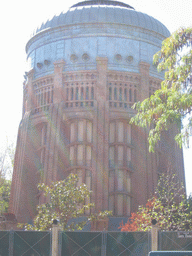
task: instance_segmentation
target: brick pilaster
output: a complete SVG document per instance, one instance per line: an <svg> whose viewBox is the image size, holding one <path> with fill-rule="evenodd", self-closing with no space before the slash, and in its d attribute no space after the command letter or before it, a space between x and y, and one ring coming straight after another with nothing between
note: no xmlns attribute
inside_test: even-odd
<svg viewBox="0 0 192 256"><path fill-rule="evenodd" d="M63 60L59 60L55 62L54 63L54 103L60 103L63 99L63 95L62 91L63 81L62 74L65 63L65 61Z"/></svg>
<svg viewBox="0 0 192 256"><path fill-rule="evenodd" d="M108 149L106 149L106 144L108 148L108 141L107 142L106 139L106 131L108 128L108 124L106 128L106 126L108 117L107 109L106 111L107 88L107 66L108 62L107 58L99 57L98 56L96 60L97 62L97 85L96 89L97 111L97 172L97 186L96 207L97 211L107 209L108 207L108 165L106 165L106 159L108 159L106 155L107 153L108 155ZM107 140L108 140L108 136L107 135Z"/></svg>

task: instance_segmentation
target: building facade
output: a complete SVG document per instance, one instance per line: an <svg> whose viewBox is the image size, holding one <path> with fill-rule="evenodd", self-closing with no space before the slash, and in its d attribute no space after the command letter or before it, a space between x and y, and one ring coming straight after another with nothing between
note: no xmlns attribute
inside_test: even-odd
<svg viewBox="0 0 192 256"><path fill-rule="evenodd" d="M120 2L109 0L92 0L78 3L70 8L67 12L55 17L41 26L34 34L26 45L27 58L30 63L30 70L26 75L23 94L23 116L19 127L10 203L10 212L14 213L19 222L28 222L33 219L37 203L43 203L46 199L38 192L37 185L40 181L49 184L53 181L64 179L72 172L79 175L79 183L84 182L92 192L91 201L95 203L93 211L112 210L115 218L129 217L131 212L137 210L138 205L144 204L149 197L153 195L159 174L172 167L184 183L184 175L182 151L177 147L174 141L175 130L166 131L162 136L162 140L158 145L155 153L148 153L147 130L129 124L129 120L135 113L132 107L135 102L143 100L151 95L156 89L160 88L160 84L163 79L163 73L158 73L153 63L153 56L161 47L162 41L169 36L169 32L163 24L148 15L136 11L133 7Z"/></svg>

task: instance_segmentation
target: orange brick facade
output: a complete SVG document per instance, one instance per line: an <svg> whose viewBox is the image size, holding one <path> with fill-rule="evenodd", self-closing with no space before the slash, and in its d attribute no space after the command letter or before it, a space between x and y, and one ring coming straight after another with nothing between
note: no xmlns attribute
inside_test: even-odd
<svg viewBox="0 0 192 256"><path fill-rule="evenodd" d="M148 153L147 132L140 128L129 125L129 121L134 112L131 108L135 100L142 100L149 95L150 84L159 87L160 81L149 76L147 63L140 63L140 74L112 71L107 70L107 59L99 57L97 61L97 71L62 72L64 61L55 63L54 75L35 80L33 78L33 70L29 75L29 79L25 87L28 92L28 98L24 101L25 113L19 130L12 189L10 211L14 213L19 221L28 221L34 217L36 205L44 200L37 190L37 183L42 182L49 184L54 181L66 178L71 172L80 173L81 178L84 183L88 182L91 190L93 191L92 200L95 204L96 211L109 209L113 210L115 216L128 216L130 211L136 210L139 205L145 203L148 198L153 195L159 172L168 168L170 160L177 159L178 163L177 168L183 181L182 151L176 148L172 132L164 141L169 149L165 151L159 147L155 153ZM75 138L73 142L69 138L78 134L78 121L83 124L82 139ZM43 103L39 105L35 90L30 90L37 87L41 88L42 94L40 99ZM126 94L127 101L118 99L122 90ZM118 199L122 201L123 208L118 215ZM77 88L83 98L76 99L75 93ZM109 157L110 147L114 148L115 154ZM115 132L110 135L110 124L113 124ZM123 134L118 134L118 125L122 127ZM91 126L88 140L87 123ZM113 203L109 208L109 199L111 195ZM74 126L74 135L70 129L72 122ZM118 147L123 155L118 157ZM75 153L70 153L71 144ZM83 152L78 155L78 146ZM114 188L110 183L110 178L114 183ZM91 152L88 158L87 148ZM123 175L122 181L117 175ZM131 185L127 189L126 181ZM75 94L72 100L71 91ZM47 104L43 104L46 99ZM128 126L130 131L126 130ZM115 90L117 95L116 99Z"/></svg>

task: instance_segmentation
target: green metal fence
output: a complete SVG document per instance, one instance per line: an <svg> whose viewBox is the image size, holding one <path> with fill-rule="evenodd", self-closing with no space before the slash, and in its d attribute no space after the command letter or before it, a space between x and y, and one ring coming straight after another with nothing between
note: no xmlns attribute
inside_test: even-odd
<svg viewBox="0 0 192 256"><path fill-rule="evenodd" d="M47 231L46 232L30 231L14 231L10 230L12 231L0 231L0 256L51 256L51 232Z"/></svg>
<svg viewBox="0 0 192 256"><path fill-rule="evenodd" d="M9 231L1 231L0 234L0 256L9 256L9 237L10 239L9 235Z"/></svg>
<svg viewBox="0 0 192 256"><path fill-rule="evenodd" d="M146 256L151 250L151 232L109 232L105 231L101 232L63 232L59 231L59 250L58 252L60 256ZM34 231L14 231L0 231L0 256L51 256L51 239L52 241L51 231L42 232ZM192 232L185 232L182 234L178 232L159 232L159 251L192 251Z"/></svg>
<svg viewBox="0 0 192 256"><path fill-rule="evenodd" d="M95 256L119 256L117 255L126 256L143 256L147 255L150 250L150 233L146 232L79 232L60 232L60 255L63 256L90 256L88 255Z"/></svg>
<svg viewBox="0 0 192 256"><path fill-rule="evenodd" d="M70 256L72 255L77 256L87 256L85 255L97 256L102 255L102 232L61 232L60 235L61 236L60 253L61 255Z"/></svg>
<svg viewBox="0 0 192 256"><path fill-rule="evenodd" d="M118 255L125 256L146 256L151 249L150 246L150 233L146 232L108 232L107 239L107 244L106 255L109 256L120 256Z"/></svg>
<svg viewBox="0 0 192 256"><path fill-rule="evenodd" d="M162 251L192 251L192 236L183 235L182 237L181 232L169 232L165 231L167 232L159 232L159 250ZM186 233L188 232L184 232L184 234Z"/></svg>

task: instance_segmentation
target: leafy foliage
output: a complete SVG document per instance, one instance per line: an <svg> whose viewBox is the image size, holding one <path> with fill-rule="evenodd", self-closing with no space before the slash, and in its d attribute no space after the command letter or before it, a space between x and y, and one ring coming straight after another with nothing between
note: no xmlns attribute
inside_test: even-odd
<svg viewBox="0 0 192 256"><path fill-rule="evenodd" d="M2 179L1 178L0 185L0 210L1 214L8 212L9 202L11 186L11 182L10 180Z"/></svg>
<svg viewBox="0 0 192 256"><path fill-rule="evenodd" d="M13 168L13 164L14 158L15 148L13 143L8 143L8 141L7 140L5 147L0 153L0 209L1 215L4 213L8 212L9 202L11 186L11 179Z"/></svg>
<svg viewBox="0 0 192 256"><path fill-rule="evenodd" d="M188 145L188 140L191 133L192 121L190 114L192 110L192 48L191 50L192 42L192 28L181 28L163 41L161 50L154 55L154 63L157 65L158 71L165 71L165 79L161 84L161 88L148 98L141 102L136 103L133 108L137 110L137 114L130 121L138 126L150 128L148 140L149 140L149 151L154 151L155 144L160 140L161 131L169 129L171 125L176 124L178 128L178 132L175 139L180 146L184 143ZM183 126L181 126L181 122L185 117L185 122Z"/></svg>
<svg viewBox="0 0 192 256"><path fill-rule="evenodd" d="M39 230L41 231L51 229L53 221L55 219L59 220L60 225L63 230L81 230L86 223L86 221L82 221L76 224L72 221L69 225L69 220L83 216L85 211L89 209L95 205L93 203L89 203L85 204L86 199L90 198L90 192L85 184L77 186L78 176L74 174L70 174L67 179L60 181L54 182L49 186L47 186L43 183L38 185L38 189L44 192L44 195L49 198L49 202L37 206L37 214L34 220L34 225L24 224L19 223L18 227L23 228L23 227L28 230ZM98 215L92 213L89 219L94 219L102 218L111 214L111 212L106 211L98 214Z"/></svg>
<svg viewBox="0 0 192 256"><path fill-rule="evenodd" d="M156 192L156 196L148 200L147 205L139 207L138 212L130 214L132 215L125 224L121 223L119 228L123 231L147 231L151 226L151 222L154 218L157 221L158 225L161 230L170 231L186 231L192 229L192 209L191 196L186 200L185 194L180 192L183 192L183 187L178 183L175 175L162 175L159 180ZM164 186L161 185L164 184Z"/></svg>

